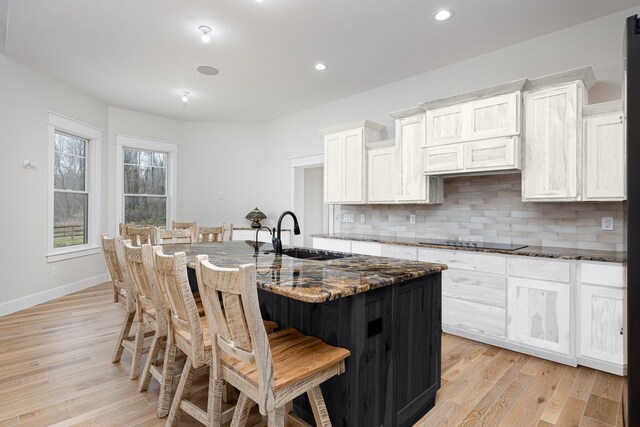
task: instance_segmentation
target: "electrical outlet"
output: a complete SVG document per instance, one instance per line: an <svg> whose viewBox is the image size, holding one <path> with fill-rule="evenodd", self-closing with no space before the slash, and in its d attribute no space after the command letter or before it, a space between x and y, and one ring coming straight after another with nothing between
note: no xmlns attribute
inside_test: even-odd
<svg viewBox="0 0 640 427"><path fill-rule="evenodd" d="M602 217L601 229L604 231L612 231L614 228L614 221L613 217Z"/></svg>
<svg viewBox="0 0 640 427"><path fill-rule="evenodd" d="M410 216L409 214L409 220L410 224L415 225L416 223L416 216L415 214L411 214Z"/></svg>
<svg viewBox="0 0 640 427"><path fill-rule="evenodd" d="M217 199L221 200L224 199L224 193L222 192L217 192Z"/></svg>
<svg viewBox="0 0 640 427"><path fill-rule="evenodd" d="M342 222L345 223L354 223L355 221L355 215L353 214L343 214Z"/></svg>
<svg viewBox="0 0 640 427"><path fill-rule="evenodd" d="M366 220L365 214L360 214L360 223L365 223L365 218Z"/></svg>

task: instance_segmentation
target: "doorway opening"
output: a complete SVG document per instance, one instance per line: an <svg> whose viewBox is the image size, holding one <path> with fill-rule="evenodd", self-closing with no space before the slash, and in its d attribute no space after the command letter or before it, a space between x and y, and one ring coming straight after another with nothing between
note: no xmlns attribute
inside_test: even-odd
<svg viewBox="0 0 640 427"><path fill-rule="evenodd" d="M324 205L324 158L323 154L294 158L290 160L292 189L292 209L296 214L299 220L302 235L292 237L292 245L312 247L312 234L329 233L329 205Z"/></svg>

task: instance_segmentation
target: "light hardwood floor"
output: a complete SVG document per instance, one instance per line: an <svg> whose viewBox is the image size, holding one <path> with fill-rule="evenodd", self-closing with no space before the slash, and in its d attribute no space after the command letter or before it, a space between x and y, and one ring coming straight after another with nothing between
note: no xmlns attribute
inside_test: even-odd
<svg viewBox="0 0 640 427"><path fill-rule="evenodd" d="M104 284L4 317L0 317L0 426L71 426L102 425L125 426L161 426L165 423L154 416L159 387L154 380L148 392L138 393L137 382L128 379L130 355L124 354L121 364L112 364L110 360L124 310L113 302L110 285ZM437 396L437 405L416 425L423 426L455 425L466 426L621 426L620 408L622 378L583 367L573 368L447 334L443 336L442 365L442 387ZM206 401L204 378L197 390L202 404ZM179 425L199 425L185 415Z"/></svg>

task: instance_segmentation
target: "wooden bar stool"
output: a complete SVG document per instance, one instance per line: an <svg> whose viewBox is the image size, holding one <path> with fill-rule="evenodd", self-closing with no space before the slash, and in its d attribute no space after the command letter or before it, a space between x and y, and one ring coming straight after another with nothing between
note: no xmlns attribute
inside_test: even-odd
<svg viewBox="0 0 640 427"><path fill-rule="evenodd" d="M197 228L196 221L186 222L184 222L172 221L172 227L170 227L174 230L183 229L190 229L192 241L195 241L197 236L196 237Z"/></svg>
<svg viewBox="0 0 640 427"><path fill-rule="evenodd" d="M200 227L198 231L197 241L200 243L223 243L224 239L224 232L223 227Z"/></svg>
<svg viewBox="0 0 640 427"><path fill-rule="evenodd" d="M143 244L155 244L156 232L156 227L154 226L144 227L130 226L125 227L127 236L134 246L139 246Z"/></svg>
<svg viewBox="0 0 640 427"><path fill-rule="evenodd" d="M193 231L189 228L180 228L178 229L169 230L163 229L158 229L157 233L158 239L158 244L169 244L174 243L191 244L193 240Z"/></svg>
<svg viewBox="0 0 640 427"><path fill-rule="evenodd" d="M114 238L109 238L107 234L102 234L102 245L105 258L114 288L117 289L117 299L122 303L126 310L121 330L117 341L115 350L112 359L113 364L119 362L122 356L123 350L129 351L132 355L130 379L137 379L139 375L139 367L144 347L145 328L138 318L136 321L136 305L135 294L132 289L130 280L126 265L124 254L124 244L122 239L118 235ZM128 338L135 324L136 331L133 341ZM127 239L126 243L131 243Z"/></svg>
<svg viewBox="0 0 640 427"><path fill-rule="evenodd" d="M168 322L166 314L167 310L164 296L158 285L153 266L153 251L151 245L147 244L137 247L132 246L129 242L125 242L125 259L137 303L137 313L145 328L154 331L153 339L146 362L143 368L138 387L139 391L146 391L153 376L158 382L160 386L157 416L161 418L168 414L173 381L173 373L176 356L175 348L170 349L167 345L167 334ZM163 351L165 353L161 372L158 368L159 357Z"/></svg>
<svg viewBox="0 0 640 427"><path fill-rule="evenodd" d="M346 349L330 346L317 338L303 335L292 327L267 335L261 318L257 293L255 265L248 264L235 268L219 268L209 263L207 255L199 255L196 267L196 272L211 336L211 366L209 392L209 406L214 411L212 425L217 427L224 421L220 411L224 380L240 390L240 394L231 426L244 426L251 407L257 403L261 414L268 415L268 426L284 426L293 398L307 392L317 426L331 426L320 387L321 383L345 371L345 360L351 353ZM180 395L176 394L174 406Z"/></svg>

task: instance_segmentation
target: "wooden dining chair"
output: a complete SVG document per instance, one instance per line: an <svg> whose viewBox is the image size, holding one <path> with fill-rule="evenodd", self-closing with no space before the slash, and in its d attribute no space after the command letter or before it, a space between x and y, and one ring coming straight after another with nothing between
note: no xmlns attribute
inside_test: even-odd
<svg viewBox="0 0 640 427"><path fill-rule="evenodd" d="M223 243L224 239L224 232L223 227L219 226L220 227L200 227L198 231L198 237L197 241L200 243Z"/></svg>
<svg viewBox="0 0 640 427"><path fill-rule="evenodd" d="M231 223L227 225L223 223L222 228L223 226L223 241L232 241L233 239L233 223Z"/></svg>
<svg viewBox="0 0 640 427"><path fill-rule="evenodd" d="M131 241L133 246L139 246L143 244L150 244L154 245L156 241L155 239L156 235L156 227L154 226L143 227L131 226L126 226L126 234Z"/></svg>
<svg viewBox="0 0 640 427"><path fill-rule="evenodd" d="M129 239L127 235L127 227L134 227L135 223L133 222L129 222L131 223L119 223L119 233L120 237L124 240L128 240Z"/></svg>
<svg viewBox="0 0 640 427"><path fill-rule="evenodd" d="M209 263L207 255L198 255L196 273L208 323L210 338L211 364L209 394L209 405L214 411L212 425L219 426L222 421L220 411L224 380L241 391L231 425L236 427L245 425L251 406L258 404L260 413L268 416L268 426L284 426L292 400L303 393L307 393L317 426L331 426L320 387L320 383L345 372L345 360L350 354L349 350L328 345L316 337L305 336L295 329L289 328L267 335L261 319L256 282L255 264L248 264L235 268L220 268ZM177 393L174 405L181 395Z"/></svg>
<svg viewBox="0 0 640 427"><path fill-rule="evenodd" d="M169 244L174 243L191 244L193 240L193 231L189 228L181 228L172 230L160 229L157 230L158 244Z"/></svg>
<svg viewBox="0 0 640 427"><path fill-rule="evenodd" d="M160 385L159 397L157 411L157 416L161 418L168 414L173 381L173 373L176 356L175 347L171 348L167 347L167 336L168 324L166 303L164 295L157 282L153 264L153 250L150 244L135 247L126 241L125 246L125 259L134 292L136 294L137 314L144 326L154 332L153 338L147 359L142 371L138 387L139 391L146 391L152 378L156 379ZM164 352L161 371L158 367L160 356Z"/></svg>
<svg viewBox="0 0 640 427"><path fill-rule="evenodd" d="M145 328L136 317L136 307L135 292L133 291L125 260L124 251L124 242L118 235L114 238L109 238L107 234L102 234L102 245L106 263L111 277L112 283L117 292L118 299L126 309L120 333L118 337L115 350L112 359L113 364L120 361L124 349L132 354L131 370L129 375L130 379L136 379L139 375L139 367L144 347ZM136 331L133 340L129 339L129 335L134 327ZM131 243L127 239L126 243Z"/></svg>
<svg viewBox="0 0 640 427"><path fill-rule="evenodd" d="M190 229L191 231L192 237L191 235L192 241L196 241L197 235L196 237L197 228L196 221L186 222L172 221L172 227L170 227L174 230L181 229Z"/></svg>

